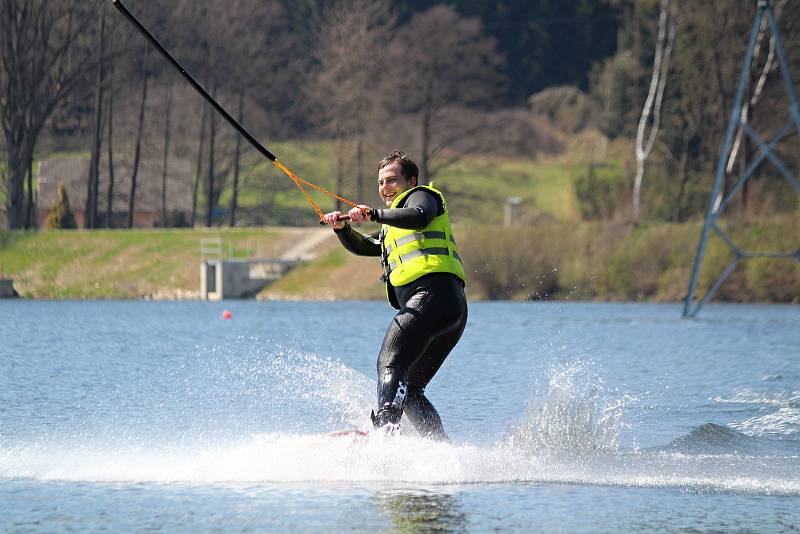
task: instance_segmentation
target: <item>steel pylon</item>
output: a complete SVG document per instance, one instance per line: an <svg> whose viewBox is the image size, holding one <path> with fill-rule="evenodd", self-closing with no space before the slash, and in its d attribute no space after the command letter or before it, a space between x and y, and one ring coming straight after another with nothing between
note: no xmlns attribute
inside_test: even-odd
<svg viewBox="0 0 800 534"><path fill-rule="evenodd" d="M716 167L712 189L704 224L698 245L688 290L683 309L683 317L694 317L705 304L712 299L719 288L741 262L746 259L760 257L785 258L800 261L800 246L797 250L786 252L762 252L742 250L716 223L732 199L765 159L769 160L800 194L800 182L775 153L774 148L794 128L800 134L800 112L796 90L772 8L767 0L759 0L755 19L750 36L748 48L743 61L739 82L725 136L722 151ZM775 41L775 49L784 83L790 102L788 119L769 142L765 142L741 116L742 102L753 59L758 32L764 16L766 16ZM711 229L719 236L734 254L734 258L696 305L693 301L700 270ZM745 135L757 146L759 153L749 164L744 173L723 200L719 196L732 146L733 139L738 128L742 128Z"/></svg>

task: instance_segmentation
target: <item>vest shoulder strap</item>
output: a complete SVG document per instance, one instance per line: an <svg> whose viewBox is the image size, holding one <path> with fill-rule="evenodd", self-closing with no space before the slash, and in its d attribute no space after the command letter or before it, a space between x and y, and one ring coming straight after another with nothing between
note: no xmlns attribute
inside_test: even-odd
<svg viewBox="0 0 800 534"><path fill-rule="evenodd" d="M391 207L396 208L400 207L411 194L419 190L427 191L435 197L439 205L440 211L437 215L447 212L447 205L444 196L441 191L438 190L429 185L419 185L405 191L399 196L396 198Z"/></svg>

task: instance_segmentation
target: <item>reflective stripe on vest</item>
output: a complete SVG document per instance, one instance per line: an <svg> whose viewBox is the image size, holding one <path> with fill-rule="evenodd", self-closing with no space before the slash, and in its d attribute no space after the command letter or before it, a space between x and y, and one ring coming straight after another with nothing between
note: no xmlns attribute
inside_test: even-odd
<svg viewBox="0 0 800 534"><path fill-rule="evenodd" d="M422 240L426 238L431 239L441 239L443 240L447 238L445 232L435 231L428 231L426 232L419 232L399 238L396 242L398 246L401 246L417 240ZM386 253L390 254L394 247L390 244L386 244ZM451 234L449 238L452 243L456 242L454 237ZM405 258L401 257L402 262Z"/></svg>
<svg viewBox="0 0 800 534"><path fill-rule="evenodd" d="M400 262L404 262L417 257L427 255L440 255L449 256L449 250L446 248L438 248L434 247L432 248L428 248L417 250L415 250L400 256ZM390 272L397 267L397 262L390 262L389 265ZM460 255L455 251L453 251L453 257L461 261Z"/></svg>

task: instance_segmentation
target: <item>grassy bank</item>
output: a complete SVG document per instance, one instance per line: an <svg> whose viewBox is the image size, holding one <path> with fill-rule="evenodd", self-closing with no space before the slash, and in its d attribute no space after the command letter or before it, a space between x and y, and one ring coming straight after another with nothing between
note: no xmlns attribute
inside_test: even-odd
<svg viewBox="0 0 800 534"><path fill-rule="evenodd" d="M567 223L546 218L525 227L459 226L457 232L468 276L468 291L472 299L577 299L677 301L685 295L700 228L700 223L633 226L609 223ZM0 274L14 279L16 289L27 298L195 298L199 291L200 242L204 238L220 236L235 255L273 255L287 249L306 230L295 228L269 228L265 229L58 231L31 233L17 232L0 234ZM298 267L259 294L260 299L382 299L383 292L377 259L357 257L342 251L334 237L322 245L318 259ZM752 259L741 264L720 291L718 299L741 302L800 302L800 262L783 259ZM796 218L786 217L726 227L739 245L746 250L797 250L800 231ZM733 257L718 237L711 238L697 291L704 292Z"/></svg>
<svg viewBox="0 0 800 534"><path fill-rule="evenodd" d="M277 229L216 230L130 230L11 232L0 233L0 274L13 279L17 291L24 297L41 298L190 298L199 296L200 247L203 239L221 236L225 240L224 253L242 256L254 250L271 251L286 248L293 230L281 231Z"/></svg>

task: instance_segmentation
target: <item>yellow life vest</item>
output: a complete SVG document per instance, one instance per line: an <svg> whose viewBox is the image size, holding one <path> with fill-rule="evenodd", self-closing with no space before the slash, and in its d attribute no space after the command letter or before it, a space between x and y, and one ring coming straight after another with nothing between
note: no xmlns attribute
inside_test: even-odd
<svg viewBox="0 0 800 534"><path fill-rule="evenodd" d="M413 192L422 189L432 192L441 202L443 213L435 217L428 226L420 229L403 229L383 224L381 232L382 261L385 275L393 286L401 286L410 283L424 275L438 272L455 274L464 282L466 277L449 222L447 206L443 194L431 186L417 186L403 192L395 199L390 207L395 208L401 204L405 198Z"/></svg>

